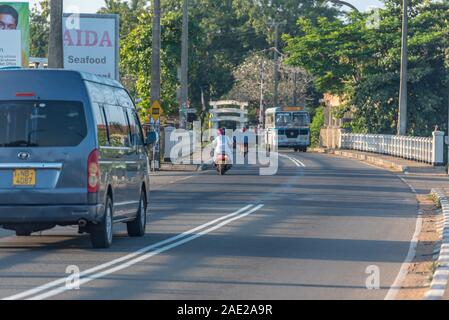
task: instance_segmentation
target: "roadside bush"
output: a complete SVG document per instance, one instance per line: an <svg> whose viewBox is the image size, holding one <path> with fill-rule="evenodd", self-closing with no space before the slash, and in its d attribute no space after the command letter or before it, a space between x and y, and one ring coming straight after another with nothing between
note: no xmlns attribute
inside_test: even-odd
<svg viewBox="0 0 449 320"><path fill-rule="evenodd" d="M311 124L311 141L312 147L319 147L320 139L320 131L321 129L324 125L324 107L320 106L315 111L315 115Z"/></svg>

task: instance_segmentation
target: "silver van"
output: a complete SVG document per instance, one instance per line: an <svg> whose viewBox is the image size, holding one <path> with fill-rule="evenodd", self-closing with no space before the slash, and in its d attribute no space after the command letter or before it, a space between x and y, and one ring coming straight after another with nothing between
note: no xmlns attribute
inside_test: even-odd
<svg viewBox="0 0 449 320"><path fill-rule="evenodd" d="M145 234L146 215L149 198L149 175L148 146L155 142L156 136L152 132L146 139L133 102L126 90L117 82L73 71L57 70L7 70L0 73L0 227L15 231L18 236L29 236L33 233L61 226L78 225L80 233L89 233L94 248L109 248L113 237L113 223L126 223L129 236L140 237Z"/></svg>

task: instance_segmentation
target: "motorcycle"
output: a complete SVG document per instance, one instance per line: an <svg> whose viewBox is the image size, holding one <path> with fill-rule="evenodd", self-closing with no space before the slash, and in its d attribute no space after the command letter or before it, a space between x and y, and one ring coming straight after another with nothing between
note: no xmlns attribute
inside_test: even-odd
<svg viewBox="0 0 449 320"><path fill-rule="evenodd" d="M232 163L230 160L228 155L224 153L220 155L218 155L216 156L214 160L215 165L217 172L221 175L225 175L232 167Z"/></svg>

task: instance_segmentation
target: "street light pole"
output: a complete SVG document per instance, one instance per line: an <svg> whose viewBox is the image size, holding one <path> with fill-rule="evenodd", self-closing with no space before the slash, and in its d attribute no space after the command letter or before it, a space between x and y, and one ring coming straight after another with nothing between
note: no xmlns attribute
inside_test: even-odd
<svg viewBox="0 0 449 320"><path fill-rule="evenodd" d="M398 135L405 135L407 132L407 105L408 89L407 85L408 77L408 0L403 0L403 15L402 38L401 61L400 90L399 104L398 127Z"/></svg>
<svg viewBox="0 0 449 320"><path fill-rule="evenodd" d="M336 0L330 0L330 2L331 2L338 5L346 6L350 8L354 11L359 12L359 10L353 5L346 1Z"/></svg>
<svg viewBox="0 0 449 320"><path fill-rule="evenodd" d="M180 119L180 128L187 128L186 120L184 112L188 105L188 60L189 52L188 48L189 30L189 19L188 12L189 0L183 0L183 9L182 32L182 51L181 56L181 94Z"/></svg>

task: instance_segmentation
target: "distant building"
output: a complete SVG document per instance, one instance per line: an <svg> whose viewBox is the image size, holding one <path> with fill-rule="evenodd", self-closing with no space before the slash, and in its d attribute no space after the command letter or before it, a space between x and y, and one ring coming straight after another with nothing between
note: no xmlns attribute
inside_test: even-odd
<svg viewBox="0 0 449 320"><path fill-rule="evenodd" d="M345 103L344 99L340 96L329 94L325 94L322 100L324 107L324 126L321 131L320 138L320 147L334 148L338 147L339 134L340 134L342 128L344 128L344 124L352 121L352 112L346 112L344 116L340 118L336 116L340 111L340 109Z"/></svg>

